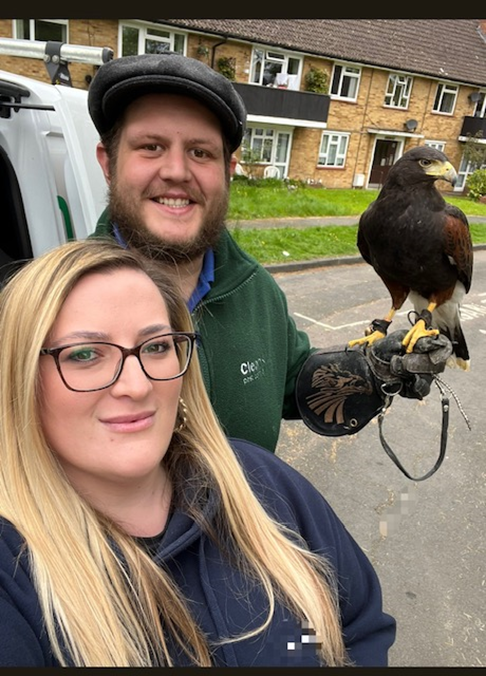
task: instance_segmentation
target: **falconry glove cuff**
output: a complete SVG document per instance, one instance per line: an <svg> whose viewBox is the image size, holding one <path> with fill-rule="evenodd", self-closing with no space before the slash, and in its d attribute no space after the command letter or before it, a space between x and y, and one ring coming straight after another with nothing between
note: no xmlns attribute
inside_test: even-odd
<svg viewBox="0 0 486 676"><path fill-rule="evenodd" d="M354 434L360 430L385 407L386 397L377 385L376 381L367 358L361 348L354 348L338 346L322 350L316 350L304 363L299 373L295 389L297 406L303 421L313 432L325 436L338 436Z"/></svg>
<svg viewBox="0 0 486 676"><path fill-rule="evenodd" d="M446 362L452 351L452 344L445 336L425 337L418 340L413 353L405 354L402 341L407 330L399 330L369 346L344 347L340 346L315 351L303 365L296 381L296 402L303 421L312 431L324 436L339 436L353 434L359 431L388 406L396 394L409 398L422 399L429 394L433 376L445 369Z"/></svg>

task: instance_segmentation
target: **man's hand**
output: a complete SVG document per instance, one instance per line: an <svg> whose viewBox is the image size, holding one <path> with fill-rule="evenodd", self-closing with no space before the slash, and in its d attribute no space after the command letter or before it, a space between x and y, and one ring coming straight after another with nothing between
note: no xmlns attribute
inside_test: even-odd
<svg viewBox="0 0 486 676"><path fill-rule="evenodd" d="M392 395L397 394L409 398L422 399L429 394L433 375L440 373L445 369L448 357L452 354L452 344L446 336L442 335L421 337L417 342L412 353L406 353L402 341L407 332L406 330L398 330L368 346L365 353L374 374L383 392Z"/></svg>

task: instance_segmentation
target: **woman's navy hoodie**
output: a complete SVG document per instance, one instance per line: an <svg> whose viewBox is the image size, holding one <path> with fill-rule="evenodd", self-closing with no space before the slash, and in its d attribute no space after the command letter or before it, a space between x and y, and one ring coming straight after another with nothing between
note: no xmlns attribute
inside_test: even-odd
<svg viewBox="0 0 486 676"><path fill-rule="evenodd" d="M258 498L273 517L301 534L311 550L326 555L338 575L340 605L345 642L350 657L357 666L387 666L387 653L395 638L396 621L383 611L380 583L372 565L323 497L304 477L278 457L250 443L232 439L231 443ZM176 509L154 556L156 561L163 561L188 600L194 616L210 641L237 635L259 625L266 615L268 604L259 586L241 575L192 519ZM21 536L8 520L0 520L0 666L59 666L52 654L44 628L37 594L33 585ZM251 639L216 646L213 653L214 667L264 666L318 666L314 637L306 625L294 619L284 607L277 605L271 624L266 631ZM172 645L175 666L188 666L188 658ZM211 495L207 507L210 512L216 510L217 500Z"/></svg>

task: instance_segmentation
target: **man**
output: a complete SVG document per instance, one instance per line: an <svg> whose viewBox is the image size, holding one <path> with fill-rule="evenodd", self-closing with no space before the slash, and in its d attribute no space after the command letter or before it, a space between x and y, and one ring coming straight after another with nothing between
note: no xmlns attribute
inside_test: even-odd
<svg viewBox="0 0 486 676"><path fill-rule="evenodd" d="M225 226L231 175L237 161L233 155L242 142L247 114L243 101L229 80L199 61L172 53L118 58L101 66L89 88L88 109L101 138L96 153L109 187L109 205L98 221L94 236L113 235L121 245L136 248L174 270L200 336L198 352L206 387L226 434L249 440L275 452L282 419L302 419L319 434L344 434L356 432L383 408L384 398L380 389L384 372L376 382L363 349L336 353L317 352L289 315L285 296L271 275L260 264L238 247ZM353 372L360 384L345 400L344 414L324 417L317 409L309 406L307 396L313 393L312 375L329 361ZM407 374L392 377L394 392L421 398L428 393L429 379ZM387 365L391 353L400 353L399 340L391 340L393 350L384 358ZM444 369L445 359L433 366L435 371ZM335 370L331 382L336 383Z"/></svg>

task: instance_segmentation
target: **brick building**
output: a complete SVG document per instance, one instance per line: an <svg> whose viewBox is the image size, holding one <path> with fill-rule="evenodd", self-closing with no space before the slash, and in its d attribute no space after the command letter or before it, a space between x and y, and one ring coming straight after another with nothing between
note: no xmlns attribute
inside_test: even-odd
<svg viewBox="0 0 486 676"><path fill-rule="evenodd" d="M248 126L244 144L259 161L259 172L276 166L279 176L319 183L329 188L379 188L391 165L409 148L425 143L443 150L460 173L456 191L463 191L466 177L474 169L464 158L465 142L472 137L479 143L486 143L486 19L160 19L156 21L111 19L21 20L1 19L0 37L47 40L111 48L116 56L169 49L202 60L234 81L248 109ZM50 81L42 61L0 54L0 69ZM97 67L73 62L69 67L73 86L87 89Z"/></svg>

